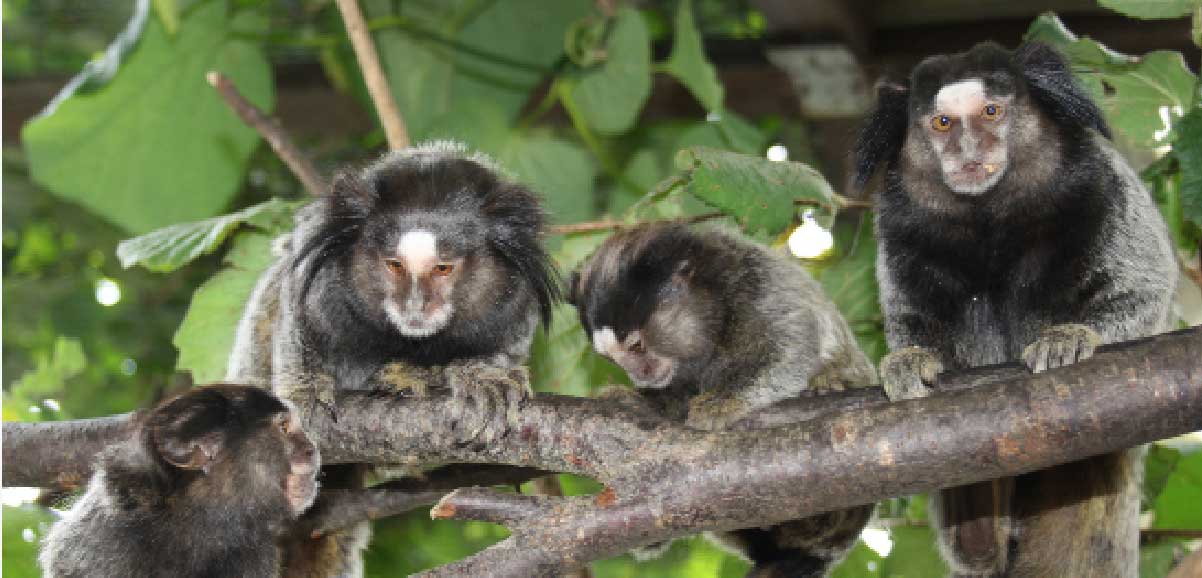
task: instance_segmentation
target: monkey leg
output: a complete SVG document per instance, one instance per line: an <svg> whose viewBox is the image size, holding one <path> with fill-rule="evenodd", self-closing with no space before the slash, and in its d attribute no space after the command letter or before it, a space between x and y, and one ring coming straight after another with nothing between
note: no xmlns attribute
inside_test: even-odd
<svg viewBox="0 0 1202 578"><path fill-rule="evenodd" d="M1016 517L1021 529L1015 549L1010 578L1033 578L1067 576L1092 576L1112 578L1134 578L1138 577L1140 489L1143 475L1143 448L1135 448L1027 474L1017 478L1015 491Z"/></svg>
<svg viewBox="0 0 1202 578"><path fill-rule="evenodd" d="M754 565L747 578L821 578L844 559L871 518L874 510L873 504L830 512L765 528L741 530L718 534L706 534L710 539L723 546L732 547L747 557Z"/></svg>
<svg viewBox="0 0 1202 578"><path fill-rule="evenodd" d="M937 530L937 540L939 548L955 577L974 578L1002 576L1006 569L1013 524L1011 518L1011 506L1014 490L1014 478L1004 478L943 490L931 495L930 518Z"/></svg>
<svg viewBox="0 0 1202 578"><path fill-rule="evenodd" d="M1063 324L1049 327L1041 331L1039 337L1023 351L1022 359L1032 372L1037 373L1075 363L1092 356L1096 347L1103 341L1093 329L1081 324Z"/></svg>

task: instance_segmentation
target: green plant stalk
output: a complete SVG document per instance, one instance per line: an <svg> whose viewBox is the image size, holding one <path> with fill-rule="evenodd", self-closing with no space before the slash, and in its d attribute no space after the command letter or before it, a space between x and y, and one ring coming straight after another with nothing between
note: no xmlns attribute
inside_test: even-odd
<svg viewBox="0 0 1202 578"><path fill-rule="evenodd" d="M544 96L532 110L518 121L516 130L523 131L527 130L546 114L559 102L560 94L553 84Z"/></svg>
<svg viewBox="0 0 1202 578"><path fill-rule="evenodd" d="M618 165L606 152L599 139L588 126L572 97L570 86L561 78L557 78L551 87L551 91L558 93L558 99L567 113L572 125L586 146L598 161L605 172L619 184L634 193L643 193L640 187L625 176Z"/></svg>
<svg viewBox="0 0 1202 578"><path fill-rule="evenodd" d="M1173 173L1164 175L1157 178L1157 187L1163 194L1165 200L1162 210L1175 245L1179 247L1188 246L1184 230L1185 222L1180 191L1181 174L1179 170Z"/></svg>

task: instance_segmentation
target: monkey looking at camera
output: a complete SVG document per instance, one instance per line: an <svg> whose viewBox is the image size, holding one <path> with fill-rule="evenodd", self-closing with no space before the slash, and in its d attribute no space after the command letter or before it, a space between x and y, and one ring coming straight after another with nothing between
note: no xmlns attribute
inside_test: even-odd
<svg viewBox="0 0 1202 578"><path fill-rule="evenodd" d="M270 393L255 387L217 385L198 387L162 403L143 416L132 439L105 449L84 495L49 531L39 561L47 578L172 576L180 578L269 577L282 575L278 541L286 526L312 504L317 490L318 452L300 427L298 418L289 406Z"/></svg>
<svg viewBox="0 0 1202 578"><path fill-rule="evenodd" d="M583 326L597 352L620 365L638 388L634 400L663 416L704 430L721 429L769 405L810 392L816 393L872 384L876 375L843 318L815 281L794 261L732 234L715 231L695 232L684 225L659 223L640 226L613 234L572 276L569 299L577 308ZM844 557L870 518L873 506L862 506L761 529L747 529L719 535L720 542L733 547L755 564L752 576L821 577Z"/></svg>
<svg viewBox="0 0 1202 578"><path fill-rule="evenodd" d="M931 57L914 69L907 87L881 86L878 105L864 127L855 152L857 185L863 188L879 167L886 168L878 202L878 274L890 353L880 364L886 393L894 400L926 396L941 371L1020 360L1036 373L1090 358L1096 345L1156 334L1169 328L1169 311L1177 270L1168 233L1152 199L1137 175L1108 141L1109 132L1100 110L1076 81L1065 59L1049 46L1029 43L1012 52L987 42L961 54ZM956 576L1137 576L1142 451L1131 449L1013 478L945 490L932 500L932 517L939 523L940 546Z"/></svg>
<svg viewBox="0 0 1202 578"><path fill-rule="evenodd" d="M419 383L413 372L445 365L456 408L455 434L462 443L485 443L509 430L507 417L529 394L526 384L502 377L525 361L536 327L549 322L552 306L559 297L558 279L541 241L545 217L535 194L505 176L491 160L454 143L434 142L390 153L360 171L346 171L335 180L331 193L300 210L294 231L277 243L278 260L263 274L243 314L225 379L268 386L306 411L333 408L335 388L362 389L400 382ZM292 573L298 576L358 575L361 571L360 552L367 542L370 528L366 523L291 547L290 558L308 557L311 552L335 552L334 559L312 563L323 568ZM363 469L340 467L326 471L325 485L362 485ZM501 375L498 379L473 379L480 374Z"/></svg>

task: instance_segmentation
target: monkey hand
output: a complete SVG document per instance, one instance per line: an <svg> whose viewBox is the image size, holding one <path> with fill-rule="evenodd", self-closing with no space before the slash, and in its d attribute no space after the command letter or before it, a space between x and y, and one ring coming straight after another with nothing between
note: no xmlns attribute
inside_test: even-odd
<svg viewBox="0 0 1202 578"><path fill-rule="evenodd" d="M737 397L710 391L701 394L690 400L686 424L690 428L709 431L726 429L732 424L745 417L755 409L746 401Z"/></svg>
<svg viewBox="0 0 1202 578"><path fill-rule="evenodd" d="M414 366L398 360L387 364L378 370L374 377L375 385L388 390L421 398L427 397L429 393L428 389L433 377L430 369Z"/></svg>
<svg viewBox="0 0 1202 578"><path fill-rule="evenodd" d="M459 443L487 445L508 433L512 425L518 422L521 408L531 395L527 370L523 367L499 367L475 361L451 364L446 369L446 376L454 402L451 418L451 429Z"/></svg>
<svg viewBox="0 0 1202 578"><path fill-rule="evenodd" d="M937 353L932 349L920 347L908 347L891 352L884 357L880 364L880 371L884 389L887 396L891 401L898 401L925 397L929 395L938 374L944 371L944 366Z"/></svg>
<svg viewBox="0 0 1202 578"><path fill-rule="evenodd" d="M1101 336L1091 328L1080 324L1061 324L1048 327L1041 331L1037 339L1024 349L1022 356L1024 362L1032 372L1037 373L1076 363L1092 356L1096 347L1102 343Z"/></svg>

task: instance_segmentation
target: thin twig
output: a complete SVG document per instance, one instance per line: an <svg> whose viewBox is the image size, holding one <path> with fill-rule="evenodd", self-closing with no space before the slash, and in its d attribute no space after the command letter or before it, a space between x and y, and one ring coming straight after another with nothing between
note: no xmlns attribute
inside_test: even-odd
<svg viewBox="0 0 1202 578"><path fill-rule="evenodd" d="M411 144L403 118L399 110L379 61L379 57L369 31L367 24L356 0L336 0L341 13L369 92L384 130L389 147L394 150L406 148Z"/></svg>
<svg viewBox="0 0 1202 578"><path fill-rule="evenodd" d="M219 72L211 71L206 76L208 83L214 87L229 107L248 125L259 133L296 177L310 195L317 196L324 194L327 188L327 184L307 158L297 147L279 122L265 113L243 97L231 80Z"/></svg>
<svg viewBox="0 0 1202 578"><path fill-rule="evenodd" d="M616 230L624 226L631 225L622 221L607 218L602 220L554 226L549 228L550 234L564 235L580 233ZM679 219L678 222L692 224L722 217L722 212L712 212Z"/></svg>

